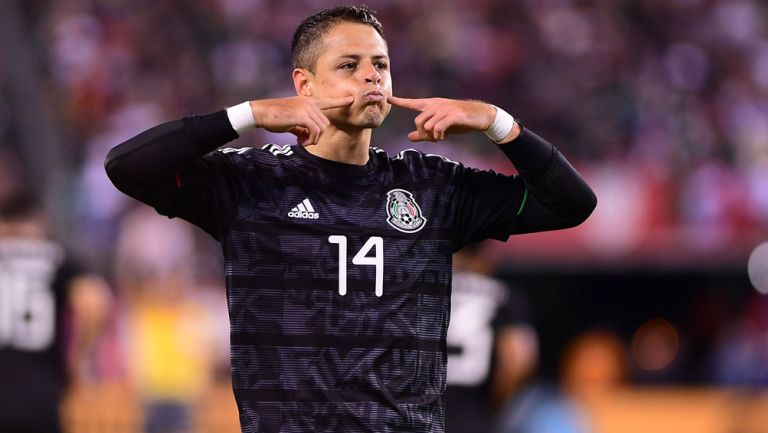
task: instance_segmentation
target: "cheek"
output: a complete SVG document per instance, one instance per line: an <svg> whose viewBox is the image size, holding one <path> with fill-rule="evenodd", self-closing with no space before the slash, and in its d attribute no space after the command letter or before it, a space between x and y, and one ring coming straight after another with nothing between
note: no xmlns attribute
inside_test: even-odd
<svg viewBox="0 0 768 433"><path fill-rule="evenodd" d="M356 88L353 83L349 83L341 80L320 80L318 83L318 96L339 97L343 97L356 94Z"/></svg>
<svg viewBox="0 0 768 433"><path fill-rule="evenodd" d="M392 94L392 89L393 89L391 77L387 75L385 79L384 80L383 89L383 93L384 93L389 96L393 95Z"/></svg>

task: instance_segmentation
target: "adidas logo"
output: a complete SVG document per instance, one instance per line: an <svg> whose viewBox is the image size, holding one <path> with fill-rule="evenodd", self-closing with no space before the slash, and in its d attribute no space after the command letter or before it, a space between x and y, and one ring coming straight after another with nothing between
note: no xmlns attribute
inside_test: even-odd
<svg viewBox="0 0 768 433"><path fill-rule="evenodd" d="M303 201L293 208L291 210L288 214L289 217L305 219L319 219L319 213L317 213L307 198L306 197Z"/></svg>

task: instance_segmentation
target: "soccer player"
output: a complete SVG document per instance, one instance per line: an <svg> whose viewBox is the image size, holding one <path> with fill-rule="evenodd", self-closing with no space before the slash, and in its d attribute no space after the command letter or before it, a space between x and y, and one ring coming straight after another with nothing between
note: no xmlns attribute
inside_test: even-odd
<svg viewBox="0 0 768 433"><path fill-rule="evenodd" d="M442 99L406 99L393 96L388 51L379 20L365 7L338 6L308 17L297 27L292 45L294 97L250 101L207 115L191 116L158 125L111 149L105 163L108 175L119 190L150 205L163 215L184 218L222 242L231 328L232 380L243 432L365 431L370 432L443 432L444 426L443 396L446 377L446 333L449 316L452 253L467 244L487 238L506 240L510 234L573 227L586 219L597 203L589 186L552 145L520 125L507 112L483 102ZM382 123L393 105L419 112L410 140L442 140L455 133L485 132L518 168L518 177L469 168L436 155L407 150L394 158L371 145L372 130ZM297 135L297 145L214 150L256 127Z"/></svg>
<svg viewBox="0 0 768 433"><path fill-rule="evenodd" d="M535 369L538 358L538 336L531 324L527 301L521 292L488 275L488 266L481 249L484 243L475 243L454 254L453 263L454 269L451 299L451 317L447 335L448 357L446 407L446 433L472 433L493 431L498 413L521 387Z"/></svg>
<svg viewBox="0 0 768 433"><path fill-rule="evenodd" d="M77 378L93 346L104 321L109 304L109 293L105 283L100 277L83 273L68 260L61 246L48 239L45 221L36 199L27 193L14 193L0 203L0 432L17 433L51 433L60 431L59 406L63 391L70 379ZM63 325L65 312L70 319L66 339Z"/></svg>

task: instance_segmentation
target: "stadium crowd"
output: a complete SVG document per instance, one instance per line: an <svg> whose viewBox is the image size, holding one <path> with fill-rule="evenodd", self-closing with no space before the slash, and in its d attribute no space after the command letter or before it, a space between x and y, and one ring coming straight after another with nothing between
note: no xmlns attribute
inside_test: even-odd
<svg viewBox="0 0 768 433"><path fill-rule="evenodd" d="M392 60L395 95L410 97L438 96L481 99L504 107L550 140L597 181L600 205L631 222L621 206L651 214L646 223L697 237L696 244L719 249L735 236L768 234L768 3L756 0L454 0L440 3L403 0L367 0L383 22ZM117 341L101 346L101 359L84 374L99 378L131 376L143 383L146 394L158 401L157 414L178 409L164 403L196 394L226 369L226 320L217 246L182 223L162 222L112 187L105 175L102 162L110 147L153 125L189 113L203 113L253 98L291 96L289 42L296 24L310 12L330 5L328 1L224 0L72 0L52 2L35 1L19 2L44 89L65 154L67 209L61 210L69 223L71 247L92 267L108 275L118 292L112 333ZM725 323L710 362L722 365L708 379L711 383L766 384L768 348L756 344L765 331L765 300L757 297L744 308L745 314ZM14 102L0 94L0 199L30 181L24 169L33 162L19 151ZM492 147L448 142L421 146L472 166L495 167L505 164ZM174 338L185 338L185 352L165 354L195 360L184 376L196 375L198 383L170 375L165 366L148 367L153 345L166 348ZM413 146L405 137L413 118L395 111L374 136L373 145L395 152ZM233 145L253 146L268 142L291 143L291 136L258 131ZM183 336L139 337L164 325ZM132 360L120 353L132 344L144 344L147 352L134 347ZM484 137L462 136L460 141L483 143ZM0 73L0 87L14 85Z"/></svg>
<svg viewBox="0 0 768 433"><path fill-rule="evenodd" d="M556 0L511 2L458 0L442 5L403 1L370 1L386 25L396 93L405 96L473 97L508 107L527 124L541 131L595 178L599 186L621 185L623 191L604 203L639 201L633 212L647 214L643 224L678 228L700 238L697 243L720 246L732 236L764 228L768 223L768 121L768 32L766 4L755 0L595 1ZM107 184L101 165L108 148L147 126L181 115L231 105L247 97L260 98L290 95L288 44L294 24L309 10L320 9L327 1L290 2L237 0L187 2L164 1L152 2L103 1L23 2L49 95L73 180L71 213L93 258L102 258L117 234L114 225L132 204ZM488 146L454 146L443 143L428 148L472 165L505 164ZM376 135L374 145L393 151L411 146L404 134L411 119L397 112ZM5 148L14 142L8 103L0 113L0 134ZM291 138L262 132L237 143L290 142Z"/></svg>

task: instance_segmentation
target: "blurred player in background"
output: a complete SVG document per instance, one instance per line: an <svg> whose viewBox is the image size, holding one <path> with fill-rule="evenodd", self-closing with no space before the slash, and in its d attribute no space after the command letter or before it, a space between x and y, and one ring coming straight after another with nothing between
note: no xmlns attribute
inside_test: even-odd
<svg viewBox="0 0 768 433"><path fill-rule="evenodd" d="M158 218L150 208L137 207L124 219L116 245L116 277L125 300L125 316L127 352L130 376L144 408L144 433L186 433L192 431L196 413L194 409L202 398L208 394L213 380L215 361L219 359L228 361L228 345L221 358L214 343L228 336L228 329L219 335L213 313L215 306L226 312L225 302L214 302L204 297L199 275L194 267L193 227ZM223 301L218 289L215 294L217 301Z"/></svg>
<svg viewBox="0 0 768 433"><path fill-rule="evenodd" d="M437 98L409 99L393 97L388 52L381 24L372 12L365 7L343 6L326 10L305 19L294 34L292 51L295 97L249 101L208 115L192 116L158 125L111 149L106 161L107 175L120 190L154 207L160 214L189 220L223 243L231 329L233 387L244 432L311 431L444 432L445 342L449 313L452 254L464 245L488 238L505 240L512 234L572 227L585 220L597 204L593 191L553 145L524 128L503 110L483 102ZM393 105L415 111L416 130L407 135L413 141L440 141L451 135L483 131L518 168L519 177L472 169L435 155L409 150L394 158L371 146L372 130L381 125ZM213 150L257 127L274 132L292 132L298 139L298 145Z"/></svg>
<svg viewBox="0 0 768 433"><path fill-rule="evenodd" d="M497 412L503 407L534 371L538 360L538 336L532 325L527 301L521 292L514 290L501 281L489 276L488 262L483 257L482 242L466 247L454 255L454 271L451 299L451 317L447 335L448 358L446 408L446 433L481 433L493 431Z"/></svg>
<svg viewBox="0 0 768 433"><path fill-rule="evenodd" d="M25 193L14 193L0 203L0 433L47 433L60 431L59 406L63 391L70 380L79 380L86 372L88 358L101 329L109 306L110 295L105 282L100 277L82 273L67 257L62 247L48 238L46 223L39 204L33 196Z"/></svg>

